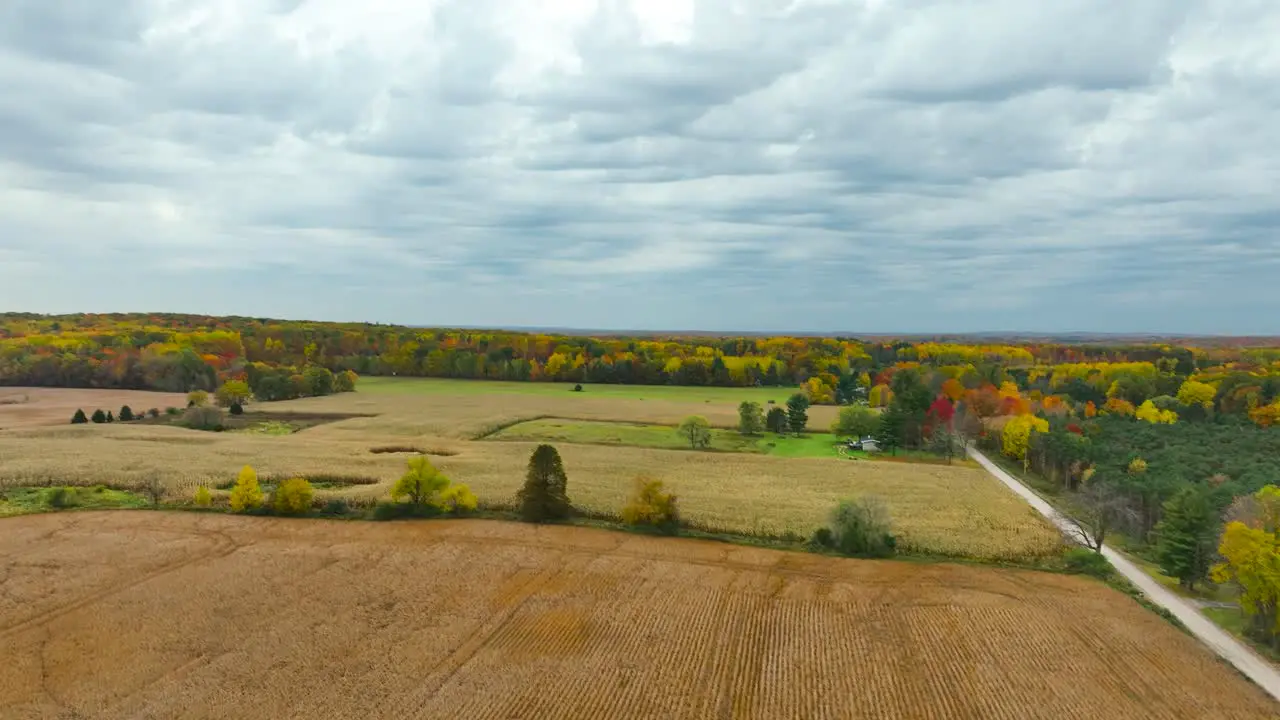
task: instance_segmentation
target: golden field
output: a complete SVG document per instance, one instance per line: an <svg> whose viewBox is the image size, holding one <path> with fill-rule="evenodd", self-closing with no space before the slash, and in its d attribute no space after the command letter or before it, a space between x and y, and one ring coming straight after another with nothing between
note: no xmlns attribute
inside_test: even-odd
<svg viewBox="0 0 1280 720"><path fill-rule="evenodd" d="M367 503L383 498L406 464L404 454L373 454L372 448L402 444L437 454L432 460L454 480L468 484L485 503L510 503L521 484L532 444L473 439L519 420L550 416L589 420L618 420L674 424L689 414L703 414L722 427L736 423L736 403L730 399L694 402L669 393L656 399L569 394L486 393L447 384L422 379L426 393L363 392L255 406L254 411L368 414L282 436L200 432L176 427L129 424L26 427L0 431L0 485L137 485L152 477L164 478L174 499L187 499L199 484L215 485L229 481L247 463L264 475L348 475L370 483L320 491L321 499L336 496ZM660 477L678 494L684 518L724 530L809 535L841 499L870 494L885 498L904 547L924 552L989 559L1019 559L1051 554L1060 548L1060 535L1029 507L983 471L966 467L559 444L567 468L571 501L586 508L616 512L624 505L636 474ZM810 427L824 430L834 416L835 408L813 408Z"/></svg>
<svg viewBox="0 0 1280 720"><path fill-rule="evenodd" d="M1092 580L1029 571L841 559L681 539L665 539L570 527L540 527L479 520L387 524L119 511L36 515L0 520L0 718L313 718L759 718L763 720L854 718L1014 720L1099 718L1248 720L1277 717L1267 696L1218 662L1208 650L1126 597Z"/></svg>

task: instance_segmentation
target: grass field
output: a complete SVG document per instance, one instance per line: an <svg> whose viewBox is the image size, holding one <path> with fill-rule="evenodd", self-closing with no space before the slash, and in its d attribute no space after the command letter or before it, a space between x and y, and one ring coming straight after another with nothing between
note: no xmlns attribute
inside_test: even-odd
<svg viewBox="0 0 1280 720"><path fill-rule="evenodd" d="M759 388L701 387L657 385L653 386L639 385L583 384L583 392L574 392L575 384L384 377L364 377L359 382L360 393L401 395L408 394L471 395L536 395L588 400L596 398L638 400L666 400L687 403L734 403L735 409L737 404L749 400L765 405L771 400L782 406L790 396L801 391L795 387L763 387Z"/></svg>
<svg viewBox="0 0 1280 720"><path fill-rule="evenodd" d="M251 518L188 513L113 512L5 518L0 545L0 717L477 718L732 718L772 720L823 718L1093 718L1250 720L1275 717L1277 709L1264 694L1215 660L1209 651L1124 596L1093 580L1027 571L851 560L591 530L475 521L379 524Z"/></svg>
<svg viewBox="0 0 1280 720"><path fill-rule="evenodd" d="M393 481L404 472L406 456L372 452L388 445L412 445L436 454L433 460L451 479L465 483L486 503L510 503L521 484L533 443L473 440L514 423L548 416L672 426L694 411L727 428L737 423L737 402L706 403L597 397L580 394L503 394L491 391L451 394L440 389L458 387L458 382L414 380L430 390L397 394L376 391L251 406L252 411L287 417L339 413L368 415L315 426L290 434L200 432L177 427L138 424L26 427L0 432L0 486L87 485L138 486L153 477L163 478L175 500L189 499L198 485L224 486L245 463L270 476L348 477L352 483L321 490L319 500L341 497L356 504L385 499ZM984 472L970 468L796 457L817 452L801 442L795 447L779 446L775 456L581 444L557 443L568 471L570 498L583 508L616 513L626 503L635 476L645 474L664 480L679 496L682 516L693 522L735 532L810 535L841 499L874 494L885 498L904 549L931 554L1005 560L1036 559L1060 551L1060 535L1024 503ZM833 408L813 408L811 416L834 415Z"/></svg>
<svg viewBox="0 0 1280 720"><path fill-rule="evenodd" d="M566 420L557 418L545 418L523 422L503 429L484 439L493 440L514 440L530 442L565 442L587 444L617 445L678 450L693 450L688 441L671 426L635 423ZM801 437L770 434L748 437L732 430L712 428L710 449L714 451L770 454L782 457L841 457L835 448L839 441L836 436L825 433L815 433ZM866 457L865 453L855 453L860 457Z"/></svg>

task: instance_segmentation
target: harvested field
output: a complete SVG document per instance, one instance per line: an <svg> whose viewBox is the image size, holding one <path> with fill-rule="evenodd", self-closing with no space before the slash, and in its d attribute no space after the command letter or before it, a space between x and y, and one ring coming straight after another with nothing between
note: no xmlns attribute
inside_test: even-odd
<svg viewBox="0 0 1280 720"><path fill-rule="evenodd" d="M468 484L485 503L511 503L522 482L533 443L471 440L522 419L576 413L585 419L673 423L694 411L730 424L737 421L736 402L708 405L624 398L589 398L583 393L503 395L426 393L398 395L358 393L252 406L254 415L347 413L372 415L311 427L292 434L214 433L161 425L125 424L25 428L0 432L0 486L91 485L137 486L154 476L165 478L174 499L189 499L198 485L221 486L231 481L242 466L249 463L265 476L349 475L375 479L373 484L323 489L319 498L341 497L355 503L382 500L405 468L406 456L374 449L414 447L431 452L433 462L454 480ZM736 532L811 534L841 499L873 493L886 499L904 548L935 554L1018 561L1058 552L1061 538L1038 514L982 470L960 467L617 447L558 443L568 471L570 497L578 506L615 513L625 504L634 477L645 473L662 479L679 495L682 515L693 522Z"/></svg>
<svg viewBox="0 0 1280 720"><path fill-rule="evenodd" d="M186 407L187 397L181 394L142 391L50 388L14 388L0 387L0 430L31 427L68 424L77 409L82 409L90 416L96 408L117 413L123 405L129 405L137 414L151 408Z"/></svg>
<svg viewBox="0 0 1280 720"><path fill-rule="evenodd" d="M1207 650L1129 599L1091 580L1025 571L849 560L582 529L471 521L375 524L113 511L0 519L0 717L493 718L958 718L1023 720L1035 718L1273 718L1278 710L1263 693L1217 662Z"/></svg>

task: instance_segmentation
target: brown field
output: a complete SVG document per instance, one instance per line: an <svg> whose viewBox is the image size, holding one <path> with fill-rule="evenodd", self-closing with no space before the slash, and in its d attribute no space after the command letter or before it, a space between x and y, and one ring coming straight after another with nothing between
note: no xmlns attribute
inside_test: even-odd
<svg viewBox="0 0 1280 720"><path fill-rule="evenodd" d="M111 512L28 516L0 521L0 717L348 718L933 718L1007 720L1042 718L1276 718L1276 706L1194 641L1119 593L1091 580L1028 571L852 560L564 527L539 527L475 520L383 524L246 518L214 514Z"/></svg>
<svg viewBox="0 0 1280 720"><path fill-rule="evenodd" d="M77 409L83 409L88 416L98 409L118 413L122 406L129 405L136 414L152 408L163 410L167 407L185 407L187 403L186 395L143 391L47 388L16 388L0 387L0 430L67 424Z"/></svg>
<svg viewBox="0 0 1280 720"><path fill-rule="evenodd" d="M518 420L542 416L672 423L695 411L723 424L736 420L736 404L534 395L448 394L389 395L359 393L253 406L256 412L361 413L377 415L321 425L285 437L203 432L174 427L127 424L33 427L0 432L0 485L136 485L155 475L166 479L176 500L189 499L197 485L225 483L246 463L265 475L342 475L365 478L370 483L320 492L321 500L338 495L356 503L384 499L392 482L404 471L406 456L371 452L387 445L408 445L441 454L432 460L455 481L467 483L484 502L511 502L522 481L532 443L479 441L471 439ZM1021 559L1057 553L1061 537L1037 513L982 470L947 466L768 457L756 455L559 444L569 475L571 500L582 507L615 513L625 504L634 476L644 473L663 479L679 495L683 517L724 530L809 535L841 499L869 493L885 498L905 549L989 559Z"/></svg>

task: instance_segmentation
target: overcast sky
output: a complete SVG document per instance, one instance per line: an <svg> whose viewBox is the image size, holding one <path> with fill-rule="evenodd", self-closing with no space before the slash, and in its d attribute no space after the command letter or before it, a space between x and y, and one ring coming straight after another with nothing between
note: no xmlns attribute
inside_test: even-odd
<svg viewBox="0 0 1280 720"><path fill-rule="evenodd" d="M0 310L60 312L146 310L425 324L653 329L875 331L1078 330L1280 334L1280 1L1267 0L115 0L2 0L0 24Z"/></svg>

